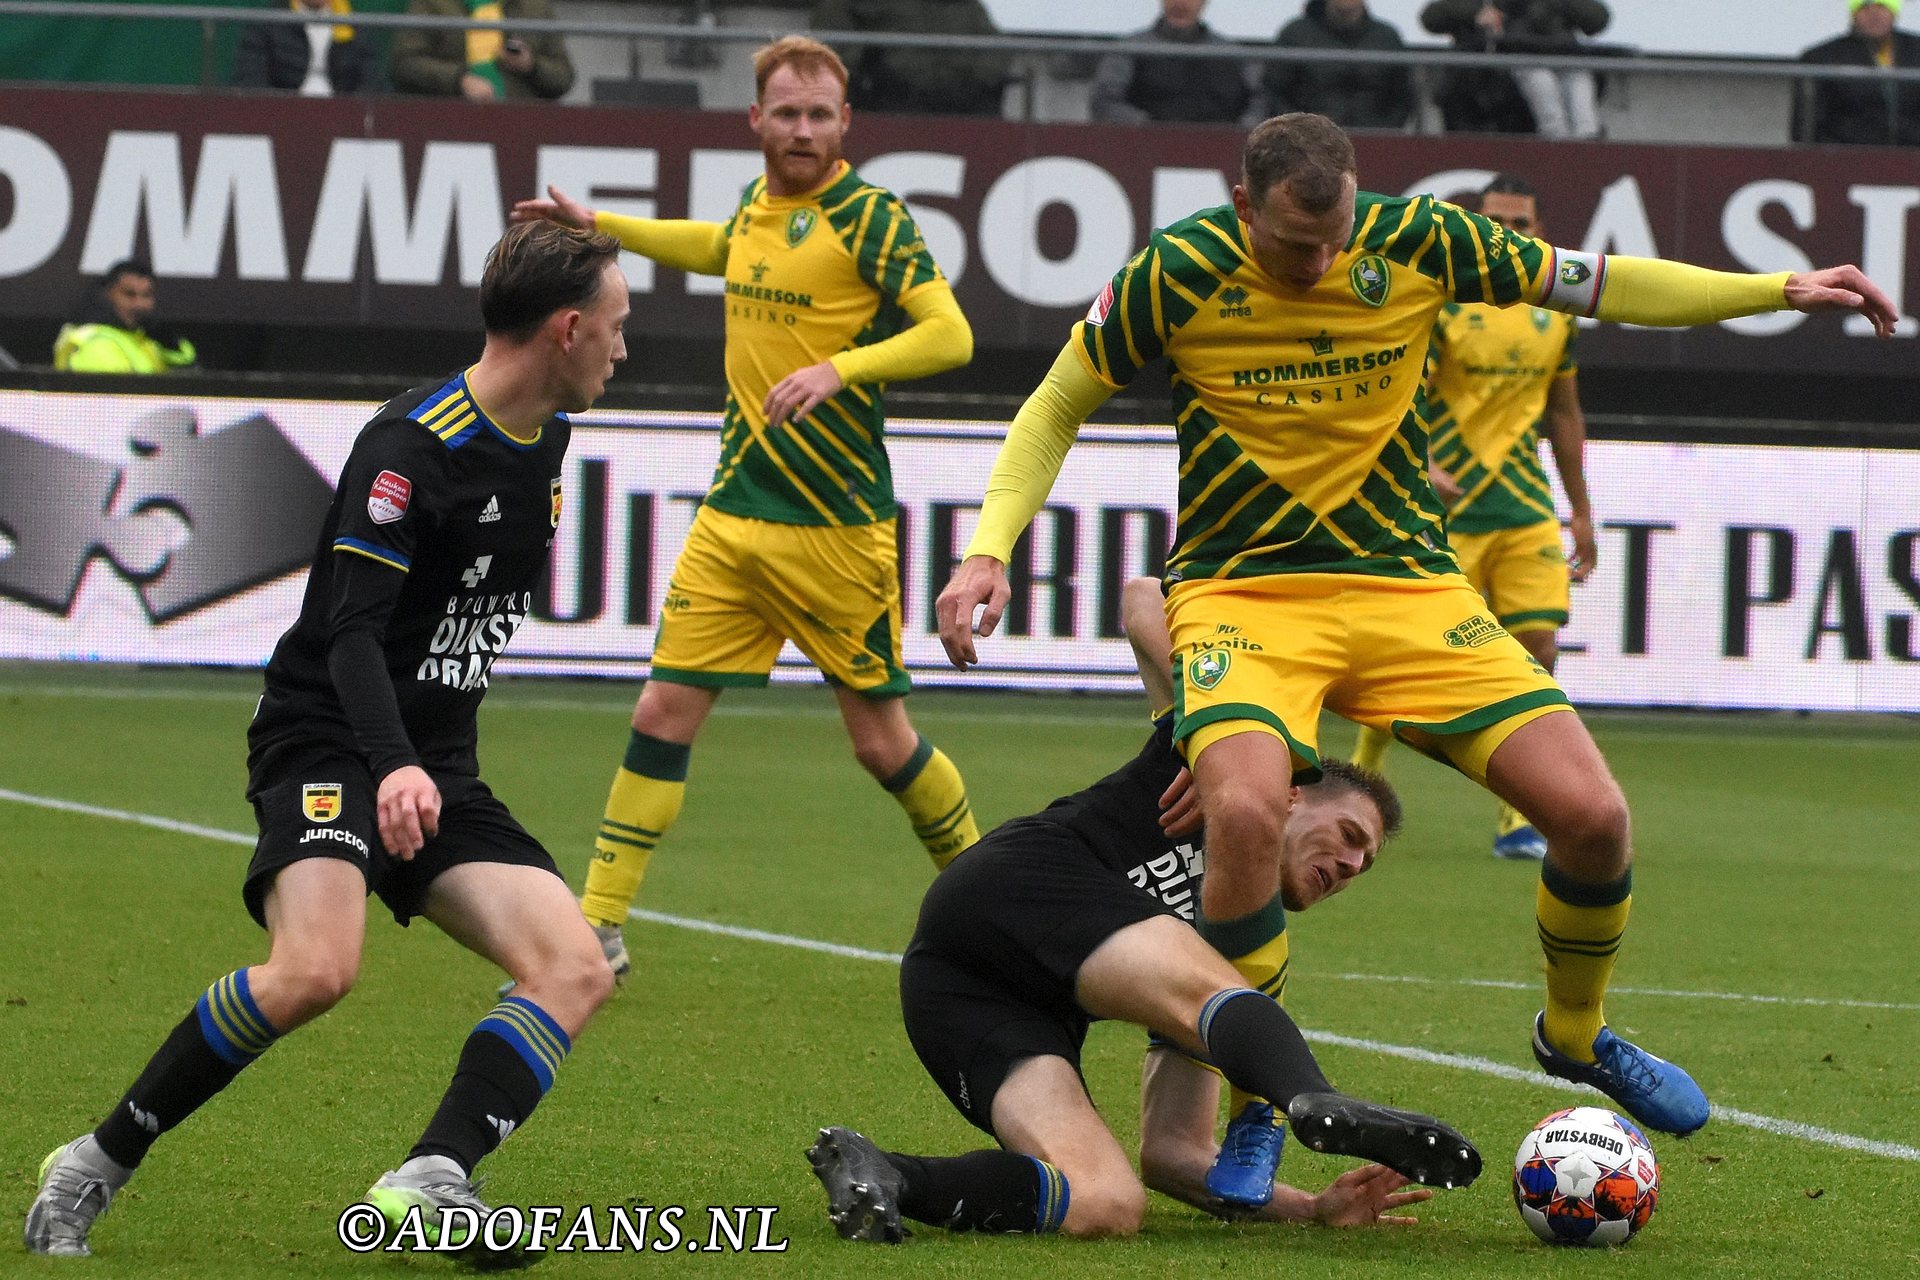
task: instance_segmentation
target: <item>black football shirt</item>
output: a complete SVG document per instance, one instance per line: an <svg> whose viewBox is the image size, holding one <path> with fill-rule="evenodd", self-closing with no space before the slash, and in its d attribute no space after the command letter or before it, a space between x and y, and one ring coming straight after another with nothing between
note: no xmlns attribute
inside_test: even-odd
<svg viewBox="0 0 1920 1280"><path fill-rule="evenodd" d="M545 568L560 514L562 462L572 428L565 415L555 415L528 441L515 439L490 420L472 395L464 373L396 397L370 420L353 445L325 520L297 622L278 642L265 673L265 692L248 735L254 758L282 744L305 741L339 744L366 758L376 781L403 764L459 774L477 774L476 713L487 687L490 668L530 610L533 589Z"/></svg>
<svg viewBox="0 0 1920 1280"><path fill-rule="evenodd" d="M1126 876L1130 882L1154 895L1189 921L1195 919L1204 866L1203 835L1199 831L1185 837L1169 837L1159 828L1160 798L1184 765L1172 744L1172 717L1161 718L1154 732L1133 760L1085 789L1055 801L1031 819L1065 826L1077 833L1104 865Z"/></svg>

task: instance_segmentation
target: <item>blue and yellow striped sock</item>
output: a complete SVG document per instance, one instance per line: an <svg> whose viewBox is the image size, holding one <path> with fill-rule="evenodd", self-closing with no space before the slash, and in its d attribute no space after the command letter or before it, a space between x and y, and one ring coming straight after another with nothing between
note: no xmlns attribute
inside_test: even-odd
<svg viewBox="0 0 1920 1280"><path fill-rule="evenodd" d="M475 1027L466 1041L452 1081L436 1113L408 1158L440 1154L455 1160L466 1173L524 1123L550 1087L571 1046L570 1037L544 1010L526 998L511 995L495 1006Z"/></svg>
<svg viewBox="0 0 1920 1280"><path fill-rule="evenodd" d="M691 748L632 730L621 768L616 772L595 844L595 854L589 866L582 902L583 915L594 925L623 925L641 884L654 849L677 817L683 804Z"/></svg>
<svg viewBox="0 0 1920 1280"><path fill-rule="evenodd" d="M280 1036L253 1001L246 968L220 978L206 990L176 1026L113 1111L95 1131L95 1139L111 1160L130 1169L138 1166L157 1137L183 1121L227 1085Z"/></svg>
<svg viewBox="0 0 1920 1280"><path fill-rule="evenodd" d="M921 735L916 748L905 765L880 785L897 799L909 817L915 833L937 868L943 869L955 857L978 840L979 833L962 777L950 759Z"/></svg>
<svg viewBox="0 0 1920 1280"><path fill-rule="evenodd" d="M902 1177L899 1208L903 1216L956 1232L1021 1233L1058 1231L1067 1214L1071 1191L1061 1170L1036 1158L1002 1150L980 1150L953 1157L921 1157L891 1152L881 1153Z"/></svg>
<svg viewBox="0 0 1920 1280"><path fill-rule="evenodd" d="M1070 1209L1071 1192L1069 1183L1062 1172L1053 1165L1033 1157L1026 1157L1034 1167L1038 1188L1034 1232L1049 1233L1059 1231Z"/></svg>

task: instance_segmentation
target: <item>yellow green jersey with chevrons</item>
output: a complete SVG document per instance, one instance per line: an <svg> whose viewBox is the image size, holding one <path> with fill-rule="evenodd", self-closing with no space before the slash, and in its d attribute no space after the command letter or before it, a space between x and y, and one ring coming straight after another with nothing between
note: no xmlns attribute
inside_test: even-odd
<svg viewBox="0 0 1920 1280"><path fill-rule="evenodd" d="M1427 429L1419 406L1424 358L1435 317L1449 301L1507 304L1544 298L1554 259L1550 248L1432 197L1394 198L1363 192L1357 197L1354 235L1322 279L1306 291L1274 280L1253 259L1243 227L1230 205L1206 210L1161 230L1112 281L1075 331L1076 348L1091 374L1112 387L1125 386L1145 363L1163 355L1169 360L1180 463L1177 530L1167 573L1171 581L1335 572L1422 579L1457 570L1440 532L1441 509L1427 477Z"/></svg>
<svg viewBox="0 0 1920 1280"><path fill-rule="evenodd" d="M770 195L763 176L749 183L727 225L725 369L728 387L721 451L706 503L732 514L794 525L858 525L889 519L896 511L886 450L881 386L848 385L802 419L770 428L763 408L768 391L789 374L846 350L882 341L906 327L905 299L944 280L910 215L894 194L864 182L845 164L820 190L793 198Z"/></svg>
<svg viewBox="0 0 1920 1280"><path fill-rule="evenodd" d="M1573 316L1535 306L1502 308L1480 305L1448 304L1435 324L1431 344L1432 372L1426 392L1431 458L1454 477L1463 493L1446 514L1446 529L1456 533L1488 533L1556 519L1551 487L1539 453L1538 430L1553 382L1577 374L1574 349L1577 326Z"/></svg>

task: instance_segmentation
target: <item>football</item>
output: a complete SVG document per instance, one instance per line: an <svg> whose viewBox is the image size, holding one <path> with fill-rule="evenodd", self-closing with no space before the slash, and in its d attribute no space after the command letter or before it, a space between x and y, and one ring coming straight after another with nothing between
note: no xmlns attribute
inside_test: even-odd
<svg viewBox="0 0 1920 1280"><path fill-rule="evenodd" d="M1643 1229L1654 1211L1659 1193L1659 1166L1651 1146L1634 1123L1602 1107L1584 1106L1555 1111L1539 1122L1520 1144L1514 1164L1513 1195L1521 1216L1536 1236L1547 1243L1579 1245L1621 1245Z"/></svg>

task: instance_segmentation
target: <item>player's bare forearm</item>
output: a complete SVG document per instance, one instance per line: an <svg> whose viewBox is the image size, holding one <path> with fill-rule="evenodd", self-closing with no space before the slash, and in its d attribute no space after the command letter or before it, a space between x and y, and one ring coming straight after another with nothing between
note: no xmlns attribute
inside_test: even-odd
<svg viewBox="0 0 1920 1280"><path fill-rule="evenodd" d="M1545 422L1549 443L1569 506L1570 529L1574 544L1569 563L1574 582L1586 581L1597 564L1597 540L1594 533L1590 498L1584 470L1584 448L1587 434L1575 376L1569 376L1555 382L1550 391Z"/></svg>
<svg viewBox="0 0 1920 1280"><path fill-rule="evenodd" d="M1171 639L1166 622L1164 597L1159 579L1137 576L1123 586L1122 613L1123 627L1130 643L1151 708L1156 715L1172 706L1174 695L1171 676Z"/></svg>

